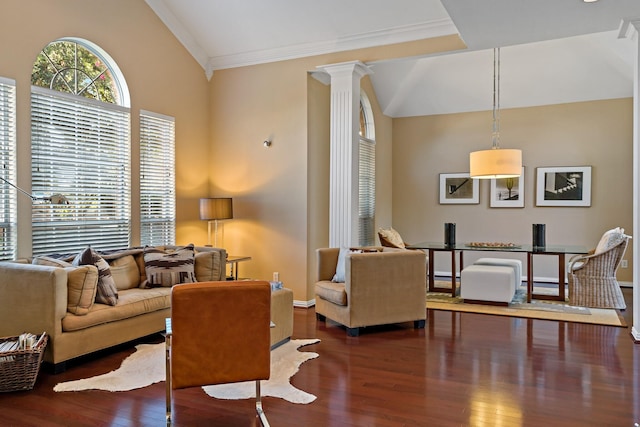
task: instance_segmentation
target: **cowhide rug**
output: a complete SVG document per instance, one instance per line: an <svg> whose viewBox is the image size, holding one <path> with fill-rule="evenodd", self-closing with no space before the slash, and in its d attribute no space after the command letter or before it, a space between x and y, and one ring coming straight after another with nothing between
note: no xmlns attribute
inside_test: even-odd
<svg viewBox="0 0 640 427"><path fill-rule="evenodd" d="M59 383L54 388L55 392L94 390L119 391L127 391L148 386L165 380L165 343L157 344L141 344L136 346L136 352L124 360L119 368L109 373L89 378ZM281 398L293 403L299 403L306 404L314 401L316 396L298 389L290 384L289 379L298 372L300 365L306 361L318 357L318 353L297 351L301 347L317 343L320 339L296 339L288 342L275 349L271 353L271 374L270 379L261 383L261 393L263 397L268 396ZM210 396L221 399L243 399L255 397L255 382L249 382L203 386L203 390Z"/></svg>

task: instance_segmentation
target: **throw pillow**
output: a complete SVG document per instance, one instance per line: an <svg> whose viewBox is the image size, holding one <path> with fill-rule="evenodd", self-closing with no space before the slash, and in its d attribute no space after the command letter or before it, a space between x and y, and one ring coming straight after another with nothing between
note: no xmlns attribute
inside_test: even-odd
<svg viewBox="0 0 640 427"><path fill-rule="evenodd" d="M348 248L341 248L339 253L337 262L336 271L332 279L332 282L339 283L344 283L346 280L346 255L350 253L362 253L362 250L356 249L357 250L352 250Z"/></svg>
<svg viewBox="0 0 640 427"><path fill-rule="evenodd" d="M149 247L145 248L144 257L146 276L147 280L144 287L170 287L176 284L185 283L192 283L196 282L194 268L195 252L193 243L169 253L155 248Z"/></svg>
<svg viewBox="0 0 640 427"><path fill-rule="evenodd" d="M624 233L624 229L619 227L609 230L604 233L597 246L594 253L599 254L604 252L616 246L622 242L625 237Z"/></svg>
<svg viewBox="0 0 640 427"><path fill-rule="evenodd" d="M98 281L95 302L114 306L117 304L118 296L117 288L110 271L109 264L89 246L76 256L72 263L73 266L90 265L96 265L98 272Z"/></svg>
<svg viewBox="0 0 640 427"><path fill-rule="evenodd" d="M405 244L402 238L398 232L394 228L384 229L380 228L378 232L381 243L384 246L387 242L389 246L403 249L405 248Z"/></svg>
<svg viewBox="0 0 640 427"><path fill-rule="evenodd" d="M68 290L67 297L67 311L77 315L86 315L94 303L97 291L97 287L99 275L97 268L93 265L85 265L76 267L66 267L67 275L67 286Z"/></svg>
<svg viewBox="0 0 640 427"><path fill-rule="evenodd" d="M113 279L116 287L119 291L138 287L140 280L140 274L137 263L132 255L125 255L125 256L108 261Z"/></svg>

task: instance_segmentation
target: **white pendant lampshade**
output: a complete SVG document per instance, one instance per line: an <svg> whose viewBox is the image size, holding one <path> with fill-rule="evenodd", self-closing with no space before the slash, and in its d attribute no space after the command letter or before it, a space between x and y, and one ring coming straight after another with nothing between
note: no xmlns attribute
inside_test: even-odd
<svg viewBox="0 0 640 427"><path fill-rule="evenodd" d="M477 151L470 153L470 176L479 179L491 179L515 177L520 176L522 168L522 151L517 149L510 149L492 148L492 149Z"/></svg>
<svg viewBox="0 0 640 427"><path fill-rule="evenodd" d="M494 82L493 105L493 123L492 146L490 149L471 152L469 157L470 177L478 179L493 179L517 177L521 175L522 167L522 151L517 149L501 149L499 144L500 134L500 110L499 101L500 97L499 93L500 89L500 48L494 49Z"/></svg>

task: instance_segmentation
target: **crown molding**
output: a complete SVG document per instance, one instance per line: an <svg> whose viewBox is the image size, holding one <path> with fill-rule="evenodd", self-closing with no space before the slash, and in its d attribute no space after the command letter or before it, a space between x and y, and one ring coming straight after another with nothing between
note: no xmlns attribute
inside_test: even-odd
<svg viewBox="0 0 640 427"><path fill-rule="evenodd" d="M191 34L175 16L166 5L164 0L144 0L147 4L156 14L167 27L182 44L207 73L208 78L210 78L209 71L212 75L213 71L207 68L209 59L207 54L203 48L198 44Z"/></svg>
<svg viewBox="0 0 640 427"><path fill-rule="evenodd" d="M377 46L387 45L431 38L454 34L458 34L457 28L449 18L358 34L325 41L295 44L287 46L210 57L189 31L176 17L167 6L164 0L144 0L148 5L202 67L209 80L215 70L232 68L280 61Z"/></svg>
<svg viewBox="0 0 640 427"><path fill-rule="evenodd" d="M213 70L240 67L300 58L338 52L419 40L459 33L451 20L447 18L433 21L358 34L327 41L303 43L270 49L265 49L228 55L217 56L209 58L208 67Z"/></svg>
<svg viewBox="0 0 640 427"><path fill-rule="evenodd" d="M636 18L632 19L623 19L620 24L618 38L626 38L634 40L638 37L638 33L640 30L640 18Z"/></svg>

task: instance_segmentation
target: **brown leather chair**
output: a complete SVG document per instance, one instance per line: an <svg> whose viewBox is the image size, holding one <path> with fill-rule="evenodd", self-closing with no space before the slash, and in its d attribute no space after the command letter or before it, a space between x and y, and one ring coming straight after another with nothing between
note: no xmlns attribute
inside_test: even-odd
<svg viewBox="0 0 640 427"><path fill-rule="evenodd" d="M167 425L171 425L171 400L173 390L191 387L256 380L256 411L264 427L269 425L262 408L260 392L260 380L270 379L270 319L271 285L265 281L224 281L220 282L206 282L177 285L173 287L171 295L172 318L167 320L167 374L166 378L167 404Z"/></svg>

